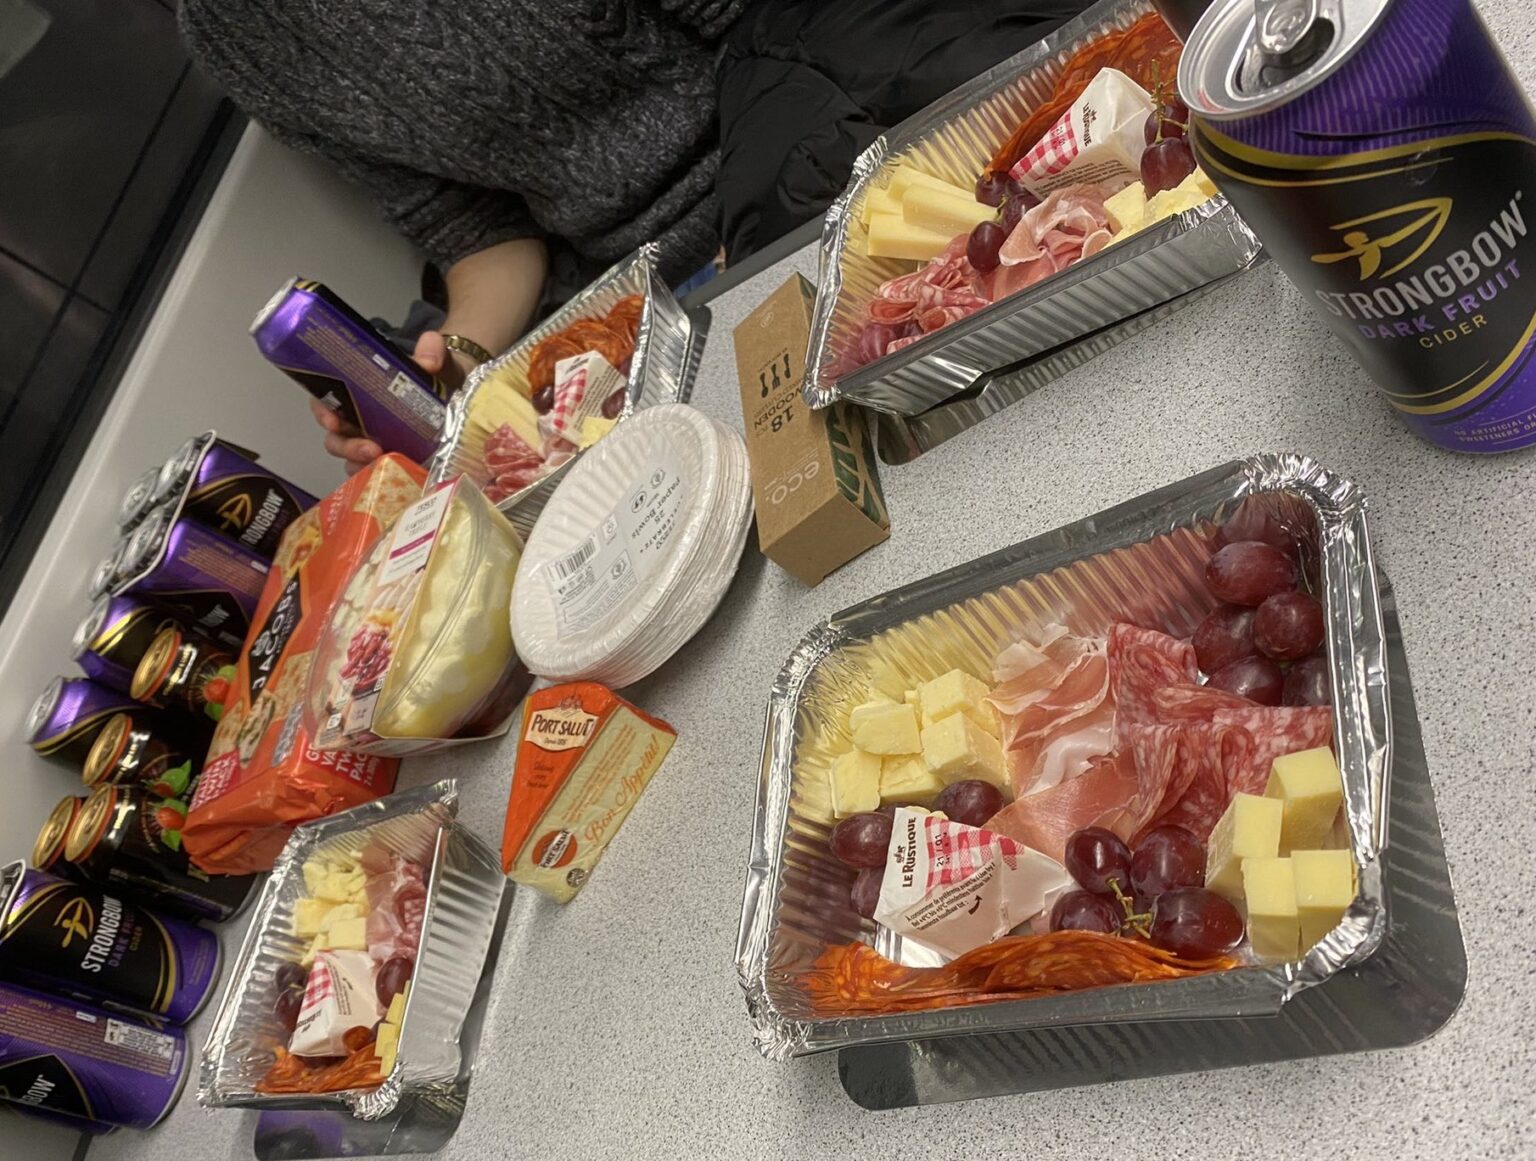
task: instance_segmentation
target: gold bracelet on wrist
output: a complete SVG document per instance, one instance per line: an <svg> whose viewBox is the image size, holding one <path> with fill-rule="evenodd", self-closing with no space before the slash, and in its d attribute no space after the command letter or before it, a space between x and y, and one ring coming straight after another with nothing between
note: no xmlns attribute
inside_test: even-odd
<svg viewBox="0 0 1536 1161"><path fill-rule="evenodd" d="M488 362L493 358L490 352L477 343L460 335L446 333L442 335L446 349L468 355L477 365Z"/></svg>

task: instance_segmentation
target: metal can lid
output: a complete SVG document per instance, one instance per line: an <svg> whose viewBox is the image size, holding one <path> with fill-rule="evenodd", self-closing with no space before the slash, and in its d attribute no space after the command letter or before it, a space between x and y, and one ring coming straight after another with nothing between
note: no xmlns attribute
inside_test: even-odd
<svg viewBox="0 0 1536 1161"><path fill-rule="evenodd" d="M151 511L125 545L120 571L128 575L135 575L155 561L162 550L165 537L173 520L173 513L167 506Z"/></svg>
<svg viewBox="0 0 1536 1161"><path fill-rule="evenodd" d="M300 281L299 276L288 278L257 313L248 329L250 333L255 334L273 313L277 311Z"/></svg>
<svg viewBox="0 0 1536 1161"><path fill-rule="evenodd" d="M137 700L148 700L160 691L175 662L183 640L181 632L174 626L166 626L155 636L138 663L130 684L130 695Z"/></svg>
<svg viewBox="0 0 1536 1161"><path fill-rule="evenodd" d="M128 527L135 523L151 503L154 491L161 469L157 467L151 467L138 477L125 493L119 507L118 519L120 527Z"/></svg>
<svg viewBox="0 0 1536 1161"><path fill-rule="evenodd" d="M118 763L127 747L132 729L132 718L127 713L118 713L109 718L95 739L83 765L82 780L87 787L93 787L102 782L110 780L109 776Z"/></svg>
<svg viewBox="0 0 1536 1161"><path fill-rule="evenodd" d="M77 627L72 639L72 659L77 660L89 650L104 627L110 611L111 597L103 594L93 605L90 611Z"/></svg>
<svg viewBox="0 0 1536 1161"><path fill-rule="evenodd" d="M93 790L83 803L70 827L64 849L64 859L77 864L92 853L107 830L119 796L118 788L111 785L102 785Z"/></svg>
<svg viewBox="0 0 1536 1161"><path fill-rule="evenodd" d="M160 469L153 491L154 502L159 503L168 499L178 492L195 470L206 447L212 442L211 433L205 432L188 438Z"/></svg>
<svg viewBox="0 0 1536 1161"><path fill-rule="evenodd" d="M36 743L63 694L65 679L61 676L55 676L39 695L29 712L26 723L26 730L29 742Z"/></svg>
<svg viewBox="0 0 1536 1161"><path fill-rule="evenodd" d="M92 594L99 597L106 597L115 585L118 577L119 566L122 561L127 543L119 543L109 554L100 561L93 572L90 586Z"/></svg>
<svg viewBox="0 0 1536 1161"><path fill-rule="evenodd" d="M40 829L32 851L31 865L40 870L47 870L56 863L63 854L68 834L85 800L84 795L70 795L61 799L50 812Z"/></svg>

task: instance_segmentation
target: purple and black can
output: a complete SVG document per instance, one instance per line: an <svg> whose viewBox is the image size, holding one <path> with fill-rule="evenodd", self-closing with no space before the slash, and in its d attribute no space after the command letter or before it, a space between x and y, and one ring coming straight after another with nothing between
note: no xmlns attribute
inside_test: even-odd
<svg viewBox="0 0 1536 1161"><path fill-rule="evenodd" d="M93 600L108 594L117 586L123 574L121 570L126 557L129 542L126 537L114 545L112 549L98 562L93 571L89 586L89 594Z"/></svg>
<svg viewBox="0 0 1536 1161"><path fill-rule="evenodd" d="M1416 435L1453 451L1492 453L1536 444L1536 245L1523 196L1528 185L1536 195L1536 116L1469 0L1216 0L1189 35L1179 66L1179 92L1193 113L1191 135L1197 160Z"/></svg>
<svg viewBox="0 0 1536 1161"><path fill-rule="evenodd" d="M130 596L170 608L183 616L198 631L239 649L270 570L270 563L248 548L188 518L176 518L172 512L161 508L147 518L129 541L126 577L118 589L118 596Z"/></svg>
<svg viewBox="0 0 1536 1161"><path fill-rule="evenodd" d="M184 1084L190 1060L183 1032L161 1021L132 1018L0 982L0 1092L17 1104L83 1119L143 1129L156 1125L173 1107Z"/></svg>
<svg viewBox="0 0 1536 1161"><path fill-rule="evenodd" d="M181 514L221 533L270 560L275 554L284 530L303 512L319 501L220 440L212 431L190 438L161 469L154 492L157 503L179 498Z"/></svg>
<svg viewBox="0 0 1536 1161"><path fill-rule="evenodd" d="M251 332L263 356L299 383L315 398L388 452L398 452L423 463L436 449L445 413L445 394L437 383L391 345L379 332L327 287L313 280L291 279L267 302L252 323Z"/></svg>
<svg viewBox="0 0 1536 1161"><path fill-rule="evenodd" d="M0 868L0 977L19 985L110 1008L119 1008L185 1025L203 1008L217 983L221 960L220 940L210 931L154 912L89 885L69 882L33 869L19 861Z"/></svg>
<svg viewBox="0 0 1536 1161"><path fill-rule="evenodd" d="M168 610L131 597L102 596L93 606L91 611L78 627L73 638L73 657L87 677L105 686L126 692L130 690L133 676L140 661L157 635L164 629L173 628L189 634L193 630L182 617Z"/></svg>
<svg viewBox="0 0 1536 1161"><path fill-rule="evenodd" d="M155 906L189 918L222 921L237 913L249 898L258 876L210 876L191 865L180 838L191 794L179 799L158 798L137 787L98 785L78 811L67 840L63 856L91 882L151 900Z"/></svg>
<svg viewBox="0 0 1536 1161"><path fill-rule="evenodd" d="M8 1103L0 1104L0 1111L10 1111L24 1118L58 1126L62 1128L95 1136L100 1136L116 1132L119 1126L91 1120L69 1116L30 1106ZM4 1130L0 1127L0 1136L4 1136Z"/></svg>
<svg viewBox="0 0 1536 1161"><path fill-rule="evenodd" d="M31 862L36 869L56 875L79 880L80 874L63 856L69 832L85 800L85 795L63 797L49 813L34 843Z"/></svg>
<svg viewBox="0 0 1536 1161"><path fill-rule="evenodd" d="M141 706L115 715L104 724L82 767L82 780L89 789L103 784L137 786L156 798L187 798L206 753L211 732L197 727L197 720L183 715L174 717L152 707Z"/></svg>
<svg viewBox="0 0 1536 1161"><path fill-rule="evenodd" d="M128 695L99 684L87 678L55 677L34 702L25 726L30 746L40 755L57 758L78 766L83 764L99 732L114 714L137 707L139 703Z"/></svg>

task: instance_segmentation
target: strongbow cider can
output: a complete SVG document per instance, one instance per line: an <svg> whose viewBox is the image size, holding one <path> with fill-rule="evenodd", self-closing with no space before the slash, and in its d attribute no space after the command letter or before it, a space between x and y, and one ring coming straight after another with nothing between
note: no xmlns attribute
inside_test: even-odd
<svg viewBox="0 0 1536 1161"><path fill-rule="evenodd" d="M157 503L179 497L181 514L217 531L269 560L275 553L282 534L299 514L317 503L316 498L263 467L248 456L218 440L214 431L190 438L162 468L156 486Z"/></svg>
<svg viewBox="0 0 1536 1161"><path fill-rule="evenodd" d="M25 727L30 746L40 755L57 758L76 765L83 764L99 732L114 714L134 708L139 704L128 695L98 684L90 679L55 677L32 705Z"/></svg>
<svg viewBox="0 0 1536 1161"><path fill-rule="evenodd" d="M0 868L0 976L22 986L45 990L86 1002L128 1009L184 1025L200 1011L216 984L221 960L218 937L205 929L164 916L91 886L64 881L16 862Z"/></svg>
<svg viewBox="0 0 1536 1161"><path fill-rule="evenodd" d="M73 823L85 801L85 795L63 797L50 812L39 831L32 852L32 865L40 870L73 878L77 876L75 869L63 856L68 835Z"/></svg>
<svg viewBox="0 0 1536 1161"><path fill-rule="evenodd" d="M87 676L105 686L125 692L129 691L135 670L154 639L163 629L174 627L190 633L188 625L175 614L131 597L104 596L99 599L77 629L73 638L73 655L76 662Z"/></svg>
<svg viewBox="0 0 1536 1161"><path fill-rule="evenodd" d="M330 289L313 280L295 279L286 282L257 315L249 329L263 356L305 388L317 400L387 451L399 452L420 463L434 453L446 410L438 384L397 351L380 333Z"/></svg>
<svg viewBox="0 0 1536 1161"><path fill-rule="evenodd" d="M139 1129L153 1127L170 1111L181 1091L188 1067L187 1047L182 1032L161 1022L135 1019L0 983L0 1093L13 1102L50 1112Z"/></svg>
<svg viewBox="0 0 1536 1161"><path fill-rule="evenodd" d="M1275 259L1417 434L1442 447L1465 452L1504 452L1536 443L1536 240L1536 140L1536 121L1518 83L1467 0L1217 0L1193 30L1179 65L1179 91L1191 110L1196 159L1264 242Z"/></svg>
<svg viewBox="0 0 1536 1161"><path fill-rule="evenodd" d="M207 733L188 729L185 717L178 719L150 707L141 706L134 710L122 712L109 719L98 735L82 767L82 780L89 789L104 784L138 786L157 798L184 798L193 784L206 748Z"/></svg>
<svg viewBox="0 0 1536 1161"><path fill-rule="evenodd" d="M188 518L177 518L171 510L161 509L147 517L129 542L119 594L172 609L198 631L238 647L243 640L269 571L269 562L241 544Z"/></svg>

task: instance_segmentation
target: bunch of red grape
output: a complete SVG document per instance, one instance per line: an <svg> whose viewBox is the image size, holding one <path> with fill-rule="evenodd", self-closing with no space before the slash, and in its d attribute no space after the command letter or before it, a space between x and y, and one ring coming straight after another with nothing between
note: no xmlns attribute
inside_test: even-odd
<svg viewBox="0 0 1536 1161"><path fill-rule="evenodd" d="M850 890L850 901L856 913L872 920L878 902L897 805L889 804L877 811L854 814L837 823L829 838L829 848L835 858L859 872ZM961 780L947 786L935 799L931 809L958 823L980 828L1005 805L1003 794L996 786L981 780Z"/></svg>
<svg viewBox="0 0 1536 1161"><path fill-rule="evenodd" d="M1081 930L1145 938L1155 946L1183 957L1200 958L1231 952L1243 939L1244 925L1240 914L1228 900L1204 888L1205 850L1197 836L1182 827L1167 825L1150 830L1133 852L1115 833L1097 826L1076 831L1066 843L1065 866L1081 888L1059 897L1050 916L1050 930Z"/></svg>
<svg viewBox="0 0 1536 1161"><path fill-rule="evenodd" d="M387 667L391 654L387 631L382 626L366 624L355 633L348 644L346 661L340 672L341 677L352 679L355 686L365 687L381 676Z"/></svg>
<svg viewBox="0 0 1536 1161"><path fill-rule="evenodd" d="M1006 173L990 172L982 175L976 183L975 194L977 202L1000 209L999 220L982 222L973 228L967 242L966 257L971 266L981 274L995 270L1000 262L999 254L1001 247L1028 209L1038 204L1041 200Z"/></svg>
<svg viewBox="0 0 1536 1161"><path fill-rule="evenodd" d="M1209 615L1194 632L1192 642L1200 668L1209 675L1209 685L1249 698L1262 705L1325 705L1331 703L1326 654L1321 651L1325 635L1324 609L1314 596L1300 590L1300 546L1295 536L1266 514L1245 508L1224 526L1219 538L1224 542L1206 564L1206 584L1211 593L1225 603Z"/></svg>
<svg viewBox="0 0 1536 1161"><path fill-rule="evenodd" d="M1147 198L1175 187L1195 170L1195 159L1187 137L1189 110L1182 100L1174 96L1161 101L1145 121L1144 132L1145 149L1140 160L1140 174Z"/></svg>

